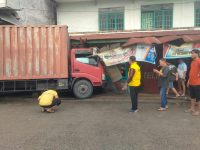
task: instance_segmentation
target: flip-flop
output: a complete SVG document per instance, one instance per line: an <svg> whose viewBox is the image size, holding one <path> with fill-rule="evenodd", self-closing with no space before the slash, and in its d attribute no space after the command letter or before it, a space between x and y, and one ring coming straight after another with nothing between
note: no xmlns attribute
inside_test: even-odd
<svg viewBox="0 0 200 150"><path fill-rule="evenodd" d="M167 109L165 108L160 107L158 110L159 111L167 111Z"/></svg>
<svg viewBox="0 0 200 150"><path fill-rule="evenodd" d="M54 113L56 111L50 110L52 111L47 110L46 112L50 113Z"/></svg>
<svg viewBox="0 0 200 150"><path fill-rule="evenodd" d="M186 113L192 113L196 112L190 109L183 111Z"/></svg>
<svg viewBox="0 0 200 150"><path fill-rule="evenodd" d="M200 116L200 112L196 112L198 111L194 112L193 111L192 116Z"/></svg>

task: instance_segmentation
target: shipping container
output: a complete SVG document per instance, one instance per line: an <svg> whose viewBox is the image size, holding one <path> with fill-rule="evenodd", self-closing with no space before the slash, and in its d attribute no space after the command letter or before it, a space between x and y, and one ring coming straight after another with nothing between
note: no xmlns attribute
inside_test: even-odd
<svg viewBox="0 0 200 150"><path fill-rule="evenodd" d="M91 96L93 92L93 88L98 86L102 86L103 69L100 63L96 58L91 58L92 53L92 49L88 48L82 48L70 49L69 44L70 46L68 31L66 26L0 26L0 93L11 92L41 91L49 89L64 90L69 90L73 91L74 95L79 98L87 98Z"/></svg>
<svg viewBox="0 0 200 150"><path fill-rule="evenodd" d="M69 41L67 27L65 26L0 26L0 80L16 80L14 79L20 80L31 79L49 79L68 78L69 74L68 73L68 48L69 46L67 41Z"/></svg>

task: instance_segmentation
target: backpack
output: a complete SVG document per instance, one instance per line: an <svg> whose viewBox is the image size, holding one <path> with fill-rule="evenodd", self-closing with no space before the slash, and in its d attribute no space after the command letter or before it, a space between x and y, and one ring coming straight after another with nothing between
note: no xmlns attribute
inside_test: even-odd
<svg viewBox="0 0 200 150"><path fill-rule="evenodd" d="M176 76L172 73L176 73L177 71L177 69L175 65L171 65L167 66L169 67L169 73L168 74L170 82L171 81L175 81L176 80Z"/></svg>

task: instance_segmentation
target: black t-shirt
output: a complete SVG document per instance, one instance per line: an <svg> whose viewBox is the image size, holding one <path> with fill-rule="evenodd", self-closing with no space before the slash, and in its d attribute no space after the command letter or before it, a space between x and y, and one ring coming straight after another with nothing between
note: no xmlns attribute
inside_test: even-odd
<svg viewBox="0 0 200 150"><path fill-rule="evenodd" d="M176 66L172 65L169 65L169 81L175 81L176 79L176 77L177 76L173 75L177 73L177 69Z"/></svg>
<svg viewBox="0 0 200 150"><path fill-rule="evenodd" d="M167 65L165 68L164 66L161 70L162 74L163 72L164 78L163 76L159 76L159 86L162 87L168 87L169 82L168 84L169 81L168 79L169 75L169 68Z"/></svg>

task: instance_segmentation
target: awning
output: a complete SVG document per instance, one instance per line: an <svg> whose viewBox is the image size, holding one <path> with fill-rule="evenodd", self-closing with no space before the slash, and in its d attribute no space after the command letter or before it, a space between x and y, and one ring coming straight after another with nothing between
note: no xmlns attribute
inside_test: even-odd
<svg viewBox="0 0 200 150"><path fill-rule="evenodd" d="M79 41L81 39L87 39L87 41L94 40L102 40L119 39L124 39L137 38L152 37L161 38L159 37L174 36L191 35L200 35L200 30L199 28L195 29L191 28L193 29L176 29L164 31L163 30L161 31L127 31L121 32L97 33L70 33L70 38L71 40L75 40Z"/></svg>
<svg viewBox="0 0 200 150"><path fill-rule="evenodd" d="M188 43L189 42L195 42L200 41L200 36L198 35L183 35L182 38L184 41Z"/></svg>
<svg viewBox="0 0 200 150"><path fill-rule="evenodd" d="M4 13L0 14L0 20L2 20L11 24L17 25L21 24L18 22L20 21L16 19L13 15L7 13Z"/></svg>
<svg viewBox="0 0 200 150"><path fill-rule="evenodd" d="M0 8L0 21L6 22L10 24L19 25L20 23L19 22L19 18L18 14L16 10L9 7L2 7L4 8Z"/></svg>
<svg viewBox="0 0 200 150"><path fill-rule="evenodd" d="M126 47L136 44L162 44L166 43L180 39L181 39L186 43L192 42L196 42L200 41L200 36L198 35L184 35L180 36L164 36L159 38L155 37L151 37L139 38L130 38L126 43L121 46Z"/></svg>
<svg viewBox="0 0 200 150"><path fill-rule="evenodd" d="M125 47L130 46L132 45L141 43L146 44L161 44L161 43L158 38L154 37L147 37L143 38L132 38L127 41L128 42L121 46Z"/></svg>
<svg viewBox="0 0 200 150"><path fill-rule="evenodd" d="M121 43L127 42L123 45L121 46L126 47L136 44L161 44L171 42L176 42L180 44L189 42L196 42L200 41L200 28L185 28L183 29L179 29L156 31L133 31L121 32L97 33L78 33L80 34L72 33L70 35L70 39L74 41L80 41L80 39L85 39L85 40L87 43L92 42L96 43L95 42L104 40L104 42L106 41L113 40L111 41L124 40Z"/></svg>
<svg viewBox="0 0 200 150"><path fill-rule="evenodd" d="M183 38L180 36L163 36L165 37L160 37L159 40L161 43L165 43L179 39Z"/></svg>

